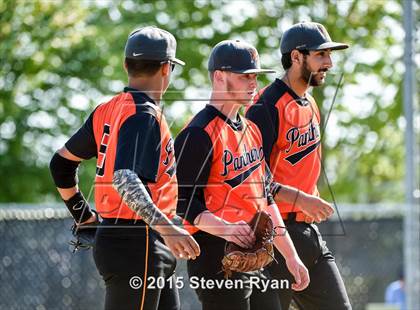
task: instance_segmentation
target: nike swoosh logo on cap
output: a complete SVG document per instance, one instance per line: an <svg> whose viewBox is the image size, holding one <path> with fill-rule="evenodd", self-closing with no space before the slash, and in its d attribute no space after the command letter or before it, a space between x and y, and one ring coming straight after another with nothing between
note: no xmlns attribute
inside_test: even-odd
<svg viewBox="0 0 420 310"><path fill-rule="evenodd" d="M136 53L134 51L132 55L134 56L134 57L142 55L144 53Z"/></svg>

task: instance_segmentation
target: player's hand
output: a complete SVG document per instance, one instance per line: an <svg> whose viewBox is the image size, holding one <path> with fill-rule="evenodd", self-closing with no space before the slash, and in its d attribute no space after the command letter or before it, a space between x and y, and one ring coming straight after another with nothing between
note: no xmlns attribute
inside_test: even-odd
<svg viewBox="0 0 420 310"><path fill-rule="evenodd" d="M320 223L328 218L334 214L334 210L331 204L319 197L307 194L301 191L298 198L296 202L302 211L306 216L305 222L311 222L311 220Z"/></svg>
<svg viewBox="0 0 420 310"><path fill-rule="evenodd" d="M85 222L79 223L74 222L71 228L72 233L74 237L70 242L70 244L73 248L73 254L80 249L89 249L93 247L95 242L95 237L97 229L101 222L101 220L99 216L95 210L91 210L91 215Z"/></svg>
<svg viewBox="0 0 420 310"><path fill-rule="evenodd" d="M309 274L307 269L303 263L298 256L293 256L293 257L286 259L286 264L289 271L293 276L295 281L292 285L292 289L296 291L301 291L305 289L309 285L310 279Z"/></svg>
<svg viewBox="0 0 420 310"><path fill-rule="evenodd" d="M234 243L243 248L252 248L255 243L255 235L252 229L245 221L242 220L237 222L231 223L227 223L222 237L226 240Z"/></svg>
<svg viewBox="0 0 420 310"><path fill-rule="evenodd" d="M314 218L311 217L306 215L305 213L305 217L304 222L308 224L311 224L315 222Z"/></svg>
<svg viewBox="0 0 420 310"><path fill-rule="evenodd" d="M169 248L176 258L183 259L194 259L200 255L200 248L198 244L194 238L185 230L181 228L174 225L164 225L167 227L162 227L158 230L160 234L164 240L166 245Z"/></svg>
<svg viewBox="0 0 420 310"><path fill-rule="evenodd" d="M76 226L86 225L90 224L95 223L98 221L99 221L99 217L98 217L96 212L91 212L92 215L85 221L80 223L76 223L75 222Z"/></svg>

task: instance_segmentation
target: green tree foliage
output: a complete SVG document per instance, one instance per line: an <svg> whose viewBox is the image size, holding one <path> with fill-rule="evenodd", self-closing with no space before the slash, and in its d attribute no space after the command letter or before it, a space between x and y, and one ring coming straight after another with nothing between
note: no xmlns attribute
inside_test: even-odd
<svg viewBox="0 0 420 310"><path fill-rule="evenodd" d="M4 177L0 189L0 202L38 202L59 199L48 172L48 163L51 156L81 124L95 106L123 88L126 78L122 65L124 43L129 32L136 27L153 24L172 32L178 40L178 57L188 62L186 67L175 71L171 88L165 97L165 108L175 135L202 103L209 91L206 63L212 46L223 39L242 38L256 45L260 53L263 67L274 67L282 74L278 49L281 32L296 21L311 20L325 24L334 40L351 43L351 49L335 54L336 67L327 86L313 90L326 120L341 72L344 77L326 127L324 145L325 171L334 194L339 201L368 202L403 199L403 140L401 116L402 51L401 6L399 1L384 0L326 1L231 1L172 0L164 1L22 1L2 1L0 4L0 167ZM82 188L87 194L93 185L94 160L82 165L80 172ZM324 177L321 181L323 195L328 197L329 191ZM261 87L274 79L273 75L260 78Z"/></svg>

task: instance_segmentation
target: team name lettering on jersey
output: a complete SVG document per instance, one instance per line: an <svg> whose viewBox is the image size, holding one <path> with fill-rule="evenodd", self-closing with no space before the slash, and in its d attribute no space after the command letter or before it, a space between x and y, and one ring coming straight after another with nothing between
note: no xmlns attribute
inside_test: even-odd
<svg viewBox="0 0 420 310"><path fill-rule="evenodd" d="M314 151L320 142L320 132L319 125L312 122L310 122L308 129L302 133L300 132L299 128L293 127L288 130L286 134L286 138L289 143L288 150L287 148L286 153L290 152L293 146L296 142L298 148L304 147L309 144L313 141L317 141L308 147L293 154L285 158L288 161L293 164L295 164L310 153Z"/></svg>
<svg viewBox="0 0 420 310"><path fill-rule="evenodd" d="M289 143L289 148L285 151L288 153L291 149L294 143L298 141L297 146L300 147L305 146L311 142L317 140L320 136L319 124L314 125L311 121L309 128L305 131L307 132L300 133L299 128L294 127L289 129L286 135L286 138Z"/></svg>
<svg viewBox="0 0 420 310"><path fill-rule="evenodd" d="M304 192L318 196L317 183L321 170L321 157L322 153L321 140L321 118L318 106L310 93L306 93L304 98L298 97L292 89L280 79L276 79L273 83L260 91L255 97L254 104L248 108L246 116L260 128L263 138L264 148L273 178L276 182L294 187ZM301 211L299 207L294 204L277 202L280 211L284 213Z"/></svg>
<svg viewBox="0 0 420 310"><path fill-rule="evenodd" d="M231 151L226 148L223 153L222 162L224 167L223 171L222 176L226 176L228 174L229 170L238 171L248 166L257 161L261 161L264 156L263 149L262 147L258 148L253 148L248 152L245 145L244 148L244 152L240 155L235 157Z"/></svg>

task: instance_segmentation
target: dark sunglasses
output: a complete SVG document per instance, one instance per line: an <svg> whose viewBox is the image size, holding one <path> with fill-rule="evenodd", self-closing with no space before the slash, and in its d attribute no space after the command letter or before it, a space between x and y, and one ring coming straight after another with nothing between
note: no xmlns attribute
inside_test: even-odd
<svg viewBox="0 0 420 310"><path fill-rule="evenodd" d="M173 72L175 68L175 63L172 62L168 60L164 60L166 61L162 61L161 64L169 63L171 66L171 72Z"/></svg>

